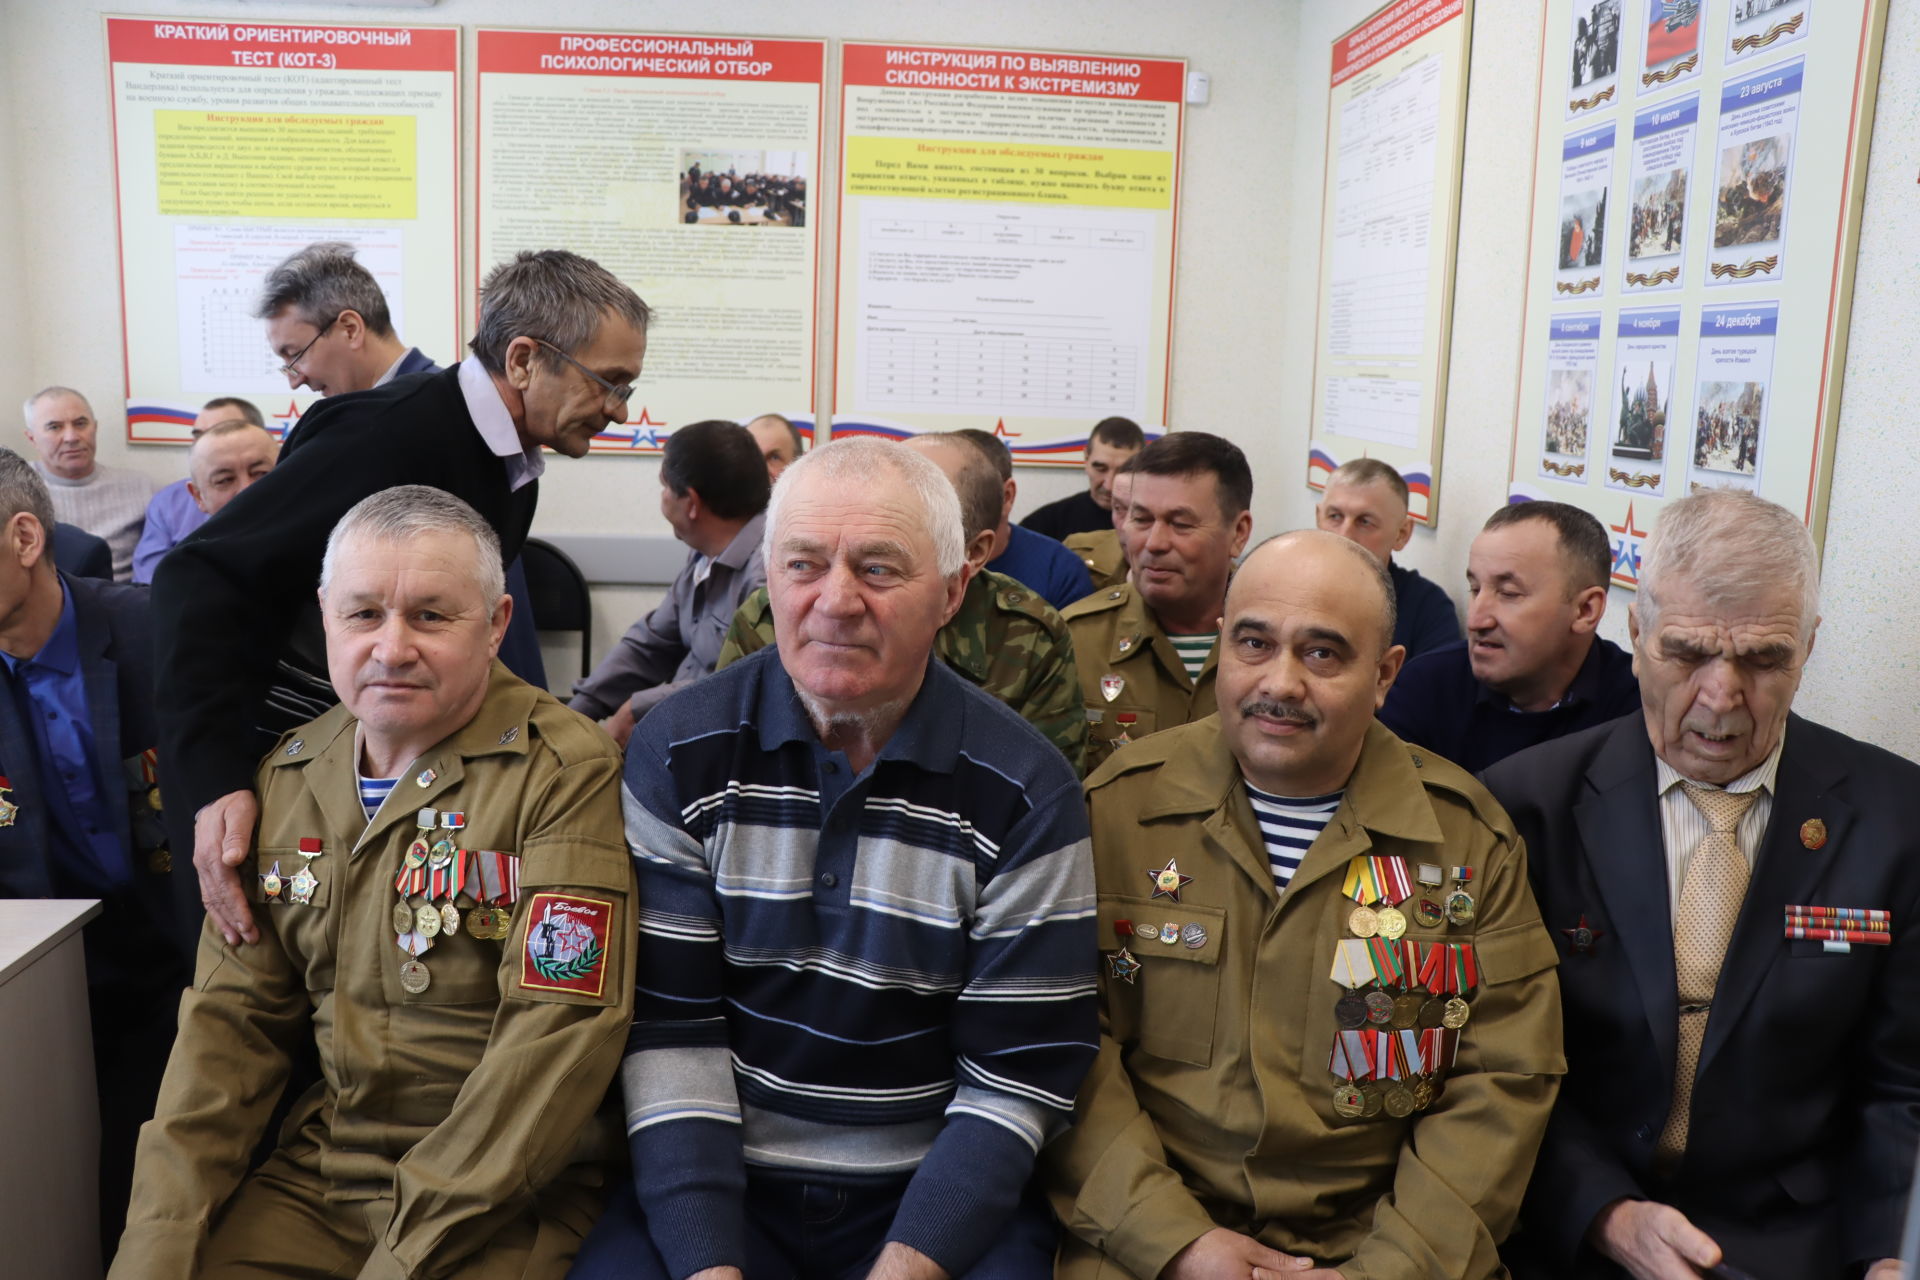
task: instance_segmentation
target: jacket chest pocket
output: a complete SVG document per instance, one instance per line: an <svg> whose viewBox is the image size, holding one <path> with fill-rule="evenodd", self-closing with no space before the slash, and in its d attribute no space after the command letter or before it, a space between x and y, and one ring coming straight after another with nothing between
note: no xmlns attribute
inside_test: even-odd
<svg viewBox="0 0 1920 1280"><path fill-rule="evenodd" d="M1158 899L1102 895L1098 904L1100 946L1104 955L1103 978L1110 1032L1116 1041L1156 1057L1203 1067L1211 1065L1220 992L1219 959L1224 947L1225 910Z"/></svg>
<svg viewBox="0 0 1920 1280"><path fill-rule="evenodd" d="M288 952L300 965L309 991L331 990L335 980L335 947L329 923L334 894L334 872L345 872L344 860L322 856L309 858L292 847L258 849L245 873L244 891L257 914L262 912L275 929Z"/></svg>

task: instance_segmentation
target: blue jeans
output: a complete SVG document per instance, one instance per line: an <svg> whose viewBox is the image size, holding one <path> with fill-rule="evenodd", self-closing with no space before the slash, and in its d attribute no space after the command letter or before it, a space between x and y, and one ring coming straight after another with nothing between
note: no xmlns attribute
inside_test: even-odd
<svg viewBox="0 0 1920 1280"><path fill-rule="evenodd" d="M746 1202L746 1280L862 1280L880 1253L908 1180L811 1179L750 1169ZM622 1179L610 1188L604 1212L577 1256L568 1280L673 1280L651 1240L630 1179ZM966 1274L967 1280L1050 1280L1056 1241L1054 1220L1042 1197L1031 1191Z"/></svg>

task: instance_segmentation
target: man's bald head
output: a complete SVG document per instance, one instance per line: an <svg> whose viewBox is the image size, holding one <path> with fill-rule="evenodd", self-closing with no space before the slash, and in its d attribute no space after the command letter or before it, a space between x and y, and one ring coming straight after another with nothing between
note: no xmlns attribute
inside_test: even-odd
<svg viewBox="0 0 1920 1280"><path fill-rule="evenodd" d="M935 463L952 482L960 501L965 533L969 543L983 532L992 533L997 529L1002 513L1002 484L996 468L972 443L955 435L940 433L916 435L903 442L905 447L915 450Z"/></svg>
<svg viewBox="0 0 1920 1280"><path fill-rule="evenodd" d="M1226 605L1228 616L1232 616L1236 590L1241 584L1276 571L1283 563L1287 572L1304 572L1371 584L1369 593L1379 606L1380 629L1376 653L1384 653L1391 641L1397 621L1397 603L1392 581L1386 566L1358 543L1342 536L1315 529L1305 529L1277 535L1257 545L1245 558L1229 586Z"/></svg>

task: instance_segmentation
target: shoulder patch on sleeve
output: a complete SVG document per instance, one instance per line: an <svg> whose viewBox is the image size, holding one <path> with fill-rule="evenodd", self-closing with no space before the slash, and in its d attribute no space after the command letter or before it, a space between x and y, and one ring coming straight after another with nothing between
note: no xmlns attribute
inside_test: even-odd
<svg viewBox="0 0 1920 1280"><path fill-rule="evenodd" d="M524 907L526 925L520 938L515 993L532 1000L571 996L594 1002L602 1001L611 992L619 934L620 904L613 899L572 892L541 892L533 894Z"/></svg>

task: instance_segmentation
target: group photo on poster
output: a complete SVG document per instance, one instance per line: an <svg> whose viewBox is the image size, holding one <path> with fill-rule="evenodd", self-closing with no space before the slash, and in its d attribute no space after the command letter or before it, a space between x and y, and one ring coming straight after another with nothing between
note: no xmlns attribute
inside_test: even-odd
<svg viewBox="0 0 1920 1280"><path fill-rule="evenodd" d="M751 151L723 151L688 149L682 151L680 173L680 220L687 225L761 225L798 227L805 226L809 158L806 152L791 150Z"/></svg>
<svg viewBox="0 0 1920 1280"><path fill-rule="evenodd" d="M1732 0L1728 31L1727 58L1730 63L1776 50L1782 44L1805 38L1808 33L1812 0Z"/></svg>
<svg viewBox="0 0 1920 1280"><path fill-rule="evenodd" d="M1669 425L1674 417L1680 310L1676 307L1620 311L1617 319L1608 464L1604 481L1608 487L1660 496L1664 494Z"/></svg>
<svg viewBox="0 0 1920 1280"><path fill-rule="evenodd" d="M1594 408L1602 318L1598 313L1556 317L1550 323L1547 357L1547 390L1541 440L1540 475L1545 478L1582 482L1586 472Z"/></svg>
<svg viewBox="0 0 1920 1280"><path fill-rule="evenodd" d="M1569 136L1564 143L1559 213L1560 221L1554 288L1556 296L1599 295L1603 290L1608 203L1616 126L1610 123Z"/></svg>
<svg viewBox="0 0 1920 1280"><path fill-rule="evenodd" d="M1632 157L1628 191L1631 202L1623 283L1625 291L1647 292L1681 287L1685 256L1685 233L1691 185L1691 168L1698 118L1698 96L1691 95L1640 111L1634 116Z"/></svg>
<svg viewBox="0 0 1920 1280"><path fill-rule="evenodd" d="M1639 79L1642 91L1654 91L1692 79L1701 74L1701 47L1705 0L1647 0L1642 69Z"/></svg>
<svg viewBox="0 0 1920 1280"><path fill-rule="evenodd" d="M1616 100L1618 93L1618 71L1622 32L1622 0L1575 0L1569 42L1570 65L1567 114L1569 118L1600 109Z"/></svg>
<svg viewBox="0 0 1920 1280"><path fill-rule="evenodd" d="M1689 474L1690 491L1713 487L1757 490L1765 444L1779 306L1775 301L1702 310L1699 349L1695 373L1697 393Z"/></svg>
<svg viewBox="0 0 1920 1280"><path fill-rule="evenodd" d="M1804 59L1796 58L1724 85L1717 146L1715 206L1708 284L1725 284L1774 280L1784 274L1788 208L1795 157L1795 138L1800 110Z"/></svg>

